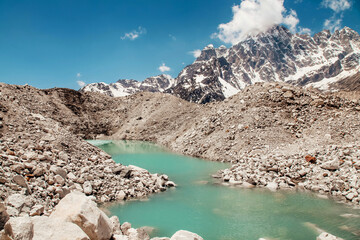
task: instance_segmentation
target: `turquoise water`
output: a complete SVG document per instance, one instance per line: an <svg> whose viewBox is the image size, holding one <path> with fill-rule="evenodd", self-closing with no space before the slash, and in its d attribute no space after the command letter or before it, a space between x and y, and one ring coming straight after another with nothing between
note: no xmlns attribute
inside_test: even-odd
<svg viewBox="0 0 360 240"><path fill-rule="evenodd" d="M147 169L151 172L163 173L168 175L179 187L165 192L153 195L146 201L131 201L112 205L108 208L112 215L117 215L121 222L131 222L133 227L149 226L155 228L151 236L170 236L180 229L188 230L197 233L206 240L229 240L252 239L256 240L260 238L273 239L290 239L299 240L316 239L317 233L315 226L345 239L360 239L360 222L360 218L346 218L339 216L347 213L360 214L359 210L353 209L326 199L321 199L312 194L301 193L292 191L282 191L274 193L261 189L247 189L224 187L217 183L210 175L221 169L228 168L228 164L207 161L174 154L165 151L154 145L148 143L131 141L93 142L112 156L115 161L127 165L131 164Z"/></svg>

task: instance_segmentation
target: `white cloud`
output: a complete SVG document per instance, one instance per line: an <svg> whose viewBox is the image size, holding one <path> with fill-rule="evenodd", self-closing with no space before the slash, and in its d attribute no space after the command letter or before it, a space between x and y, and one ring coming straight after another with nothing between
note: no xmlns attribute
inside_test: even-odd
<svg viewBox="0 0 360 240"><path fill-rule="evenodd" d="M77 81L77 84L81 87L83 87L87 84L83 81L79 81L81 80Z"/></svg>
<svg viewBox="0 0 360 240"><path fill-rule="evenodd" d="M321 3L323 7L332 9L334 11L337 13L344 11L350 8L352 3L347 0L323 0Z"/></svg>
<svg viewBox="0 0 360 240"><path fill-rule="evenodd" d="M219 32L212 35L212 37L216 37L226 43L230 43L235 44L245 39L249 35L255 35L268 29L277 24L283 24L288 25L291 30L295 32L296 26L299 22L296 12L293 10L286 16L287 11L283 4L285 0L243 0L240 5L232 6L233 18L230 22L218 25Z"/></svg>
<svg viewBox="0 0 360 240"><path fill-rule="evenodd" d="M320 3L323 7L333 9L334 13L331 17L325 20L323 26L331 31L334 31L340 29L343 17L343 12L351 7L351 1L345 0L324 0Z"/></svg>
<svg viewBox="0 0 360 240"><path fill-rule="evenodd" d="M307 28L305 28L299 27L299 29L298 33L301 34L306 34L311 35L311 31L312 33L311 29Z"/></svg>
<svg viewBox="0 0 360 240"><path fill-rule="evenodd" d="M193 55L196 59L197 58L201 55L201 50L199 49L195 49L197 50L190 51L189 54Z"/></svg>
<svg viewBox="0 0 360 240"><path fill-rule="evenodd" d="M124 36L121 37L122 40L127 40L125 39L133 40L137 39L140 35L146 34L146 29L140 26L137 30L134 30L128 33L125 33Z"/></svg>
<svg viewBox="0 0 360 240"><path fill-rule="evenodd" d="M342 18L336 18L334 15L332 18L328 19L325 20L324 24L324 28L327 29L328 29L333 32L334 31L340 29L341 27Z"/></svg>
<svg viewBox="0 0 360 240"><path fill-rule="evenodd" d="M158 69L162 72L166 72L171 70L172 69L164 64L166 63L162 63L162 64Z"/></svg>
<svg viewBox="0 0 360 240"><path fill-rule="evenodd" d="M169 34L169 37L174 41L176 41L176 37L171 34Z"/></svg>
<svg viewBox="0 0 360 240"><path fill-rule="evenodd" d="M78 78L80 78L82 76L81 73L77 73L76 76Z"/></svg>

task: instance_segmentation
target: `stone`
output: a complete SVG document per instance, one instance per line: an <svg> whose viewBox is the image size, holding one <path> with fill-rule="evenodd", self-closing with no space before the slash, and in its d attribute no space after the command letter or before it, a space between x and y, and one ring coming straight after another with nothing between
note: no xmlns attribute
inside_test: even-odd
<svg viewBox="0 0 360 240"><path fill-rule="evenodd" d="M292 91L286 91L283 95L283 97L288 98L293 98L294 97L294 93L293 95Z"/></svg>
<svg viewBox="0 0 360 240"><path fill-rule="evenodd" d="M278 184L275 182L271 182L267 184L266 187L267 188L271 191L276 191L278 188Z"/></svg>
<svg viewBox="0 0 360 240"><path fill-rule="evenodd" d="M52 218L44 216L36 216L32 217L32 221L34 229L34 233L33 240L62 240L66 239L83 240L91 240L87 235L79 226L75 224L70 222L66 222L61 219L56 218Z"/></svg>
<svg viewBox="0 0 360 240"><path fill-rule="evenodd" d="M57 175L59 175L64 179L66 179L67 175L66 169L65 171L63 168L53 165L50 167L50 171Z"/></svg>
<svg viewBox="0 0 360 240"><path fill-rule="evenodd" d="M21 240L32 240L33 238L33 233L34 229L33 228L33 224L30 217L26 216L27 217L17 217L13 218L13 217L8 220L4 227L5 232L5 236L6 236L12 239Z"/></svg>
<svg viewBox="0 0 360 240"><path fill-rule="evenodd" d="M110 220L112 224L113 228L112 232L114 233L112 234L122 235L121 229L121 225L118 217L117 216L113 216L109 218L111 219Z"/></svg>
<svg viewBox="0 0 360 240"><path fill-rule="evenodd" d="M91 183L89 181L85 181L83 185L83 189L85 194L87 195L91 195L93 191Z"/></svg>
<svg viewBox="0 0 360 240"><path fill-rule="evenodd" d="M320 165L321 168L328 170L335 170L339 169L340 165L339 167L339 161L337 160L331 160L333 161L328 161Z"/></svg>
<svg viewBox="0 0 360 240"><path fill-rule="evenodd" d="M128 230L131 229L131 224L128 222L124 222L121 226L121 230L124 235L128 235L128 233L129 235Z"/></svg>
<svg viewBox="0 0 360 240"><path fill-rule="evenodd" d="M322 232L316 239L317 240L344 240L341 238L339 238L326 232Z"/></svg>
<svg viewBox="0 0 360 240"><path fill-rule="evenodd" d="M56 183L62 186L65 184L65 180L62 176L58 175L57 176L56 174L54 178Z"/></svg>
<svg viewBox="0 0 360 240"><path fill-rule="evenodd" d="M26 200L26 196L21 194L12 194L6 199L6 203L11 206L20 211L25 204Z"/></svg>
<svg viewBox="0 0 360 240"><path fill-rule="evenodd" d="M58 204L55 208L55 210L51 213L50 218L62 219L64 221L71 222L77 225L88 235L90 239L95 240L107 240L111 238L113 227L111 221L106 215L106 214L97 207L96 203L92 201L82 193L78 192L72 192L65 196Z"/></svg>
<svg viewBox="0 0 360 240"><path fill-rule="evenodd" d="M4 227L5 223L9 220L9 216L6 210L6 208L4 204L2 203L0 203L0 230L4 229Z"/></svg>
<svg viewBox="0 0 360 240"><path fill-rule="evenodd" d="M116 198L117 200L121 200L120 201L125 199L126 195L126 193L122 190L121 190L117 193Z"/></svg>
<svg viewBox="0 0 360 240"><path fill-rule="evenodd" d="M35 205L34 205L31 210L29 215L32 216L41 216L39 215L43 214L44 210L44 206L39 204Z"/></svg>
<svg viewBox="0 0 360 240"><path fill-rule="evenodd" d="M174 187L177 185L172 181L167 181L165 184L166 187Z"/></svg>
<svg viewBox="0 0 360 240"><path fill-rule="evenodd" d="M122 235L114 234L112 237L113 240L129 240L129 237L124 235Z"/></svg>
<svg viewBox="0 0 360 240"><path fill-rule="evenodd" d="M318 160L314 157L310 155L306 155L308 156L305 156L305 160L310 163L316 163L316 160Z"/></svg>
<svg viewBox="0 0 360 240"><path fill-rule="evenodd" d="M28 185L26 181L22 176L18 175L17 175L13 177L13 181L17 184L22 187L28 188Z"/></svg>
<svg viewBox="0 0 360 240"><path fill-rule="evenodd" d="M172 240L202 240L204 239L200 236L194 233L184 230L179 230L169 239Z"/></svg>

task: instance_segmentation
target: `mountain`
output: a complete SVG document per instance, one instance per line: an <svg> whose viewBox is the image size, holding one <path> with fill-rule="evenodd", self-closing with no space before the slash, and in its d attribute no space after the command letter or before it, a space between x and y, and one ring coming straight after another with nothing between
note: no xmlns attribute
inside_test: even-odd
<svg viewBox="0 0 360 240"><path fill-rule="evenodd" d="M87 92L85 91L94 92L98 92L106 94L113 97L118 97L130 95L140 91L157 92L163 92L174 85L174 80L171 76L164 74L153 77L150 77L141 82L136 80L121 79L114 83L107 84L103 82L89 84L80 89L81 92Z"/></svg>
<svg viewBox="0 0 360 240"><path fill-rule="evenodd" d="M194 63L185 67L169 86L158 90L166 92L191 102L201 103L222 100L235 94L245 87L258 82L285 82L300 86L311 86L325 90L337 89L337 82L344 79L359 79L351 77L360 72L360 37L358 33L347 27L336 31L332 34L327 29L312 36L293 34L286 28L282 26L275 26L266 32L248 38L229 48L222 46L218 48L209 45L202 50L201 54ZM130 94L136 89L131 85L129 88L123 87L122 93ZM156 87L150 90L157 91ZM353 81L349 82L354 85Z"/></svg>

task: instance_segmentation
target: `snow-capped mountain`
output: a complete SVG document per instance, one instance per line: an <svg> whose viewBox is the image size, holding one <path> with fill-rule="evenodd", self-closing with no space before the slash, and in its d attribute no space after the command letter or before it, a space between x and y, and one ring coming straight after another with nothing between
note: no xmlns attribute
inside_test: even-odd
<svg viewBox="0 0 360 240"><path fill-rule="evenodd" d="M211 45L204 48L201 54L194 63L184 68L176 79L175 86L167 91L182 98L193 102L204 103L215 100L222 100L236 93L245 86L259 82L281 81L303 86L312 86L327 90L330 84L358 73L360 69L360 39L359 34L347 27L331 34L327 29L313 36L293 34L283 26L276 26L268 31L247 39L229 48L222 46L216 49Z"/></svg>
<svg viewBox="0 0 360 240"><path fill-rule="evenodd" d="M88 91L93 92L98 92L106 94L113 97L117 97L130 95L140 91L159 92L163 92L173 86L174 86L174 79L169 75L164 74L153 77L150 77L141 82L135 80L121 79L114 83L107 84L102 82L89 84L80 89L80 91L84 92Z"/></svg>
<svg viewBox="0 0 360 240"><path fill-rule="evenodd" d="M209 45L202 50L201 54L194 63L185 67L175 79L163 75L146 79L143 83L132 80L121 80L114 84L106 85L102 83L86 85L82 91L101 91L113 96L121 96L131 94L139 90L167 92L189 101L199 103L204 103L224 99L235 94L246 86L259 82L268 82L277 81L286 82L296 85L317 87L325 90L338 85L334 84L340 80L348 78L360 72L360 37L358 33L347 27L336 31L332 34L327 29L313 36L293 34L283 26L276 26L265 32L249 38L229 48L222 46L218 48Z"/></svg>

